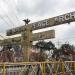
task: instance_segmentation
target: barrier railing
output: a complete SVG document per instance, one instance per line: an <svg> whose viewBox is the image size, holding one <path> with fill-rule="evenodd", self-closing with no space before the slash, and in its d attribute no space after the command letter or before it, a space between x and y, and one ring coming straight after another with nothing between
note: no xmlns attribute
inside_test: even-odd
<svg viewBox="0 0 75 75"><path fill-rule="evenodd" d="M61 62L57 61L53 62L49 61L51 62L22 62L16 63L18 62L14 63L0 63L0 75L75 75L75 61L69 61Z"/></svg>

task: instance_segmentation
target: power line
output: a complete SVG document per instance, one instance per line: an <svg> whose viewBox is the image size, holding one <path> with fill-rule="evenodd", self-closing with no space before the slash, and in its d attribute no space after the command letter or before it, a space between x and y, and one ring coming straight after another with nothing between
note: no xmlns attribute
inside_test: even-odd
<svg viewBox="0 0 75 75"><path fill-rule="evenodd" d="M9 17L5 10L4 11L2 7L0 7L4 13L5 12L7 14L6 16L7 18L8 16L9 22L11 22L14 27L14 24L10 18Z"/></svg>
<svg viewBox="0 0 75 75"><path fill-rule="evenodd" d="M5 39L3 35L2 37L1 33L0 36L1 37L4 39Z"/></svg>
<svg viewBox="0 0 75 75"><path fill-rule="evenodd" d="M0 14L0 17L6 24L10 26L10 25Z"/></svg>
<svg viewBox="0 0 75 75"><path fill-rule="evenodd" d="M12 7L15 8L15 9L17 13L15 13L15 17L17 20L19 25L20 23L20 21L17 15L18 12L17 9L15 1L13 0L14 2L15 3L12 2ZM9 3L8 6L10 7ZM13 4L14 4L14 5L13 6ZM13 9L13 11L14 11L14 10ZM11 1L12 1L12 0L11 0Z"/></svg>
<svg viewBox="0 0 75 75"><path fill-rule="evenodd" d="M6 21L2 15L0 15L0 17L6 24L10 26L10 25L7 21L7 19Z"/></svg>
<svg viewBox="0 0 75 75"><path fill-rule="evenodd" d="M14 4L18 15L18 9L14 0L13 0L14 2ZM15 17L19 18L17 16ZM18 19L18 20L19 20L20 19Z"/></svg>
<svg viewBox="0 0 75 75"><path fill-rule="evenodd" d="M5 16L8 17L9 21L10 22L11 22L14 27L14 24L11 19L10 19L8 15ZM4 10L1 11L6 12Z"/></svg>

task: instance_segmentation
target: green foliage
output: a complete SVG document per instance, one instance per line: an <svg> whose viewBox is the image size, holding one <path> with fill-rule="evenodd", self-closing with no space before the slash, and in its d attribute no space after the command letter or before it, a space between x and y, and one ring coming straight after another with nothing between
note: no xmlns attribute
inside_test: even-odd
<svg viewBox="0 0 75 75"><path fill-rule="evenodd" d="M40 49L41 50L48 50L55 49L55 45L50 41L48 42L42 41L38 41L40 42L36 43L35 47Z"/></svg>
<svg viewBox="0 0 75 75"><path fill-rule="evenodd" d="M72 45L68 44L62 44L61 49L63 50L67 49L65 50L73 50Z"/></svg>

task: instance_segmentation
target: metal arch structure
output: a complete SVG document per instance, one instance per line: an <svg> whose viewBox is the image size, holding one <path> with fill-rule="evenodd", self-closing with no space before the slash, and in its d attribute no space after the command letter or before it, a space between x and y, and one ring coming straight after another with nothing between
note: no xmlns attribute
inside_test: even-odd
<svg viewBox="0 0 75 75"><path fill-rule="evenodd" d="M32 32L34 30L36 30L48 27L56 26L62 24L73 22L75 21L75 12L72 12L62 15L51 18L40 21L26 25L25 27L25 25L20 27L14 28L6 31L8 32L6 33L8 37L9 36L22 33L23 32L24 34L26 30L27 34L27 37L23 37L23 35L21 39L22 41L21 40L23 47L24 51L23 49L24 53L25 57L24 55L25 58L24 59L25 61L29 61L29 55L28 50L29 52L30 44L31 44L30 39L32 35ZM25 39L24 40L24 38L25 38ZM32 31L31 31L31 30L32 30Z"/></svg>
<svg viewBox="0 0 75 75"><path fill-rule="evenodd" d="M36 30L44 28L49 27L55 26L67 23L74 22L75 20L75 11L73 12L68 13L58 16L54 17L40 21L26 25L29 27L30 25L32 28L32 30ZM25 25L20 27L19 27L7 30L6 34L8 35L6 36L16 35L14 34L19 34L24 31L26 30L26 26Z"/></svg>

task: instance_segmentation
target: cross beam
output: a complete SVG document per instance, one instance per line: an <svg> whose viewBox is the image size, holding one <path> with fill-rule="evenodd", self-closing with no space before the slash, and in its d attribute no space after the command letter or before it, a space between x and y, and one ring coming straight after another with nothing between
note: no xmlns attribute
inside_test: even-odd
<svg viewBox="0 0 75 75"><path fill-rule="evenodd" d="M47 31L41 32L32 34L32 41L36 41L40 40L49 39L55 38L55 30L49 30ZM21 44L21 37L23 36L19 36L19 37L10 38L3 40L0 41L0 45L6 44L4 43L6 42L7 43L8 42L13 43L13 41L11 40L13 40L19 44Z"/></svg>
<svg viewBox="0 0 75 75"><path fill-rule="evenodd" d="M32 30L36 30L48 27L50 27L62 24L73 22L75 21L75 11L73 12L68 13L58 16L54 17L40 21L33 23L27 25L27 26L31 26L32 28ZM19 27L7 30L7 34L6 32L7 36L16 35L14 34L19 34L24 31L25 31L26 27L25 25L20 27Z"/></svg>

